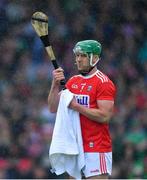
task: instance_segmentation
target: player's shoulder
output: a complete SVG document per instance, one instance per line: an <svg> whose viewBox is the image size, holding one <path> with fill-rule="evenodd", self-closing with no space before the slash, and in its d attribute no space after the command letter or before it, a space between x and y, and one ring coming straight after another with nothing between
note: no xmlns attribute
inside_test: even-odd
<svg viewBox="0 0 147 180"><path fill-rule="evenodd" d="M101 87L102 89L102 87L107 89L111 89L116 90L116 87L113 81L104 73L99 70L98 70L96 74L96 78L97 78L99 83L99 87Z"/></svg>
<svg viewBox="0 0 147 180"><path fill-rule="evenodd" d="M100 84L103 86L108 86L109 87L110 86L115 88L115 84L114 83L108 76L109 75L107 75L99 70L98 70L95 76L96 76L97 80L99 83Z"/></svg>
<svg viewBox="0 0 147 180"><path fill-rule="evenodd" d="M70 76L69 81L72 81L79 78L81 76L77 75L75 75L71 77Z"/></svg>
<svg viewBox="0 0 147 180"><path fill-rule="evenodd" d="M70 77L67 82L66 84L69 84L67 85L74 83L78 81L79 76L77 75L73 75L75 76Z"/></svg>
<svg viewBox="0 0 147 180"><path fill-rule="evenodd" d="M96 79L101 83L107 83L111 81L107 75L99 70L98 69L95 75Z"/></svg>

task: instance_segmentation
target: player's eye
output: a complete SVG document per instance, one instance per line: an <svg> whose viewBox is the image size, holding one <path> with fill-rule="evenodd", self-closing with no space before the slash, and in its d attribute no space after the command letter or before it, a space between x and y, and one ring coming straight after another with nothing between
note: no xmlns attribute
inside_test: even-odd
<svg viewBox="0 0 147 180"><path fill-rule="evenodd" d="M78 53L77 52L76 57L87 57L87 54L82 53Z"/></svg>
<svg viewBox="0 0 147 180"><path fill-rule="evenodd" d="M87 54L81 54L81 57L87 57Z"/></svg>

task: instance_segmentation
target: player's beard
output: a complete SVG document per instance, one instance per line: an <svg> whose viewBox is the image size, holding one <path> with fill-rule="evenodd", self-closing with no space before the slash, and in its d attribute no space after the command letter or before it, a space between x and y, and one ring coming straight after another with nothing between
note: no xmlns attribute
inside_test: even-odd
<svg viewBox="0 0 147 180"><path fill-rule="evenodd" d="M83 75L84 76L88 75L88 73L95 67L91 67L90 65L90 61L88 65L84 65L83 67L83 64L77 63L76 61L76 63L78 70L79 74Z"/></svg>
<svg viewBox="0 0 147 180"><path fill-rule="evenodd" d="M90 65L90 67L86 69L86 68L82 70L78 70L79 74L80 74L84 76L88 75L88 73L95 67L91 67Z"/></svg>

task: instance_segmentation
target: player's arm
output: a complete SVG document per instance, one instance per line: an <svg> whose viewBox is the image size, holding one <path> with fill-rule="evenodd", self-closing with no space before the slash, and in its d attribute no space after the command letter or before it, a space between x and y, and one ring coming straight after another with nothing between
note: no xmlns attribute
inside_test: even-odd
<svg viewBox="0 0 147 180"><path fill-rule="evenodd" d="M94 121L96 121L102 123L108 123L111 118L113 114L114 102L113 100L98 100L97 102L98 108L88 108L84 106L77 103L75 99L73 99L70 104L69 107L70 108L71 108L76 111L77 111L83 115Z"/></svg>
<svg viewBox="0 0 147 180"><path fill-rule="evenodd" d="M55 113L57 112L58 104L59 104L60 94L60 81L63 79L65 79L63 72L63 69L61 68L57 68L59 69L54 70L52 74L53 74L53 78L51 87L48 97L48 105L50 112Z"/></svg>

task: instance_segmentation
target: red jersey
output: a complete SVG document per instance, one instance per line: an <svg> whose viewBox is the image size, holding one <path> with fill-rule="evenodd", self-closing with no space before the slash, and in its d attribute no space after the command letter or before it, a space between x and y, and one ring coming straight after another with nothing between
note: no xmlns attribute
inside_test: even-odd
<svg viewBox="0 0 147 180"><path fill-rule="evenodd" d="M101 71L97 70L94 74L87 76L77 75L70 78L66 84L66 88L68 88L71 92L75 94L76 99L78 103L89 108L98 108L97 105L97 100L114 100L116 90L114 85L112 81L104 74ZM91 120L83 115L81 113L80 115L80 119L82 135L83 140L84 152L108 152L112 151L112 146L111 139L109 131L109 125L106 123L101 123Z"/></svg>

